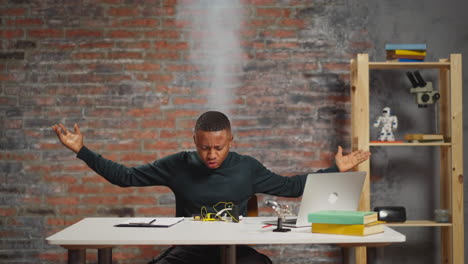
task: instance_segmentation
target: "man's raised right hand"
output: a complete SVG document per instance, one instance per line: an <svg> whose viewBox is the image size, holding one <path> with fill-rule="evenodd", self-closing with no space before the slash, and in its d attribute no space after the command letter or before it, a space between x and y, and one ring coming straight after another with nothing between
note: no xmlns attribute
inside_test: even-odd
<svg viewBox="0 0 468 264"><path fill-rule="evenodd" d="M78 153L83 146L83 136L77 124L74 124L74 133L71 132L62 124L55 125L51 127L56 133L62 144L68 148L76 153Z"/></svg>

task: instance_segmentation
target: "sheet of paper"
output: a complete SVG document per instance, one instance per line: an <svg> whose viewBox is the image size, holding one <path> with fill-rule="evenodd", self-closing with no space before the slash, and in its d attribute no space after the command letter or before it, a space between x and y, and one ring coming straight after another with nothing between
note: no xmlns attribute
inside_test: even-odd
<svg viewBox="0 0 468 264"><path fill-rule="evenodd" d="M169 227L183 220L185 218L181 217L138 217L134 218L131 218L117 224L116 226L122 227L127 226L136 226L157 227Z"/></svg>

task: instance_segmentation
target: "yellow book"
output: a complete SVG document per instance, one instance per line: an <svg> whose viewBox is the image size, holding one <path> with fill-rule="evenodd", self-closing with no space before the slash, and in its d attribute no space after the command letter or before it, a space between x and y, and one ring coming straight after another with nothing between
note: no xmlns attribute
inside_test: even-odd
<svg viewBox="0 0 468 264"><path fill-rule="evenodd" d="M336 224L316 223L312 223L312 233L334 234L343 235L361 236L365 236L373 234L382 233L384 230L384 225L382 221L377 221L372 223L364 225L356 225Z"/></svg>
<svg viewBox="0 0 468 264"><path fill-rule="evenodd" d="M418 141L422 142L427 141L444 141L444 139L443 135L439 134L406 134L405 136L405 140L408 141Z"/></svg>
<svg viewBox="0 0 468 264"><path fill-rule="evenodd" d="M426 56L426 51L407 50L396 50L394 51L396 55L411 55L422 56Z"/></svg>

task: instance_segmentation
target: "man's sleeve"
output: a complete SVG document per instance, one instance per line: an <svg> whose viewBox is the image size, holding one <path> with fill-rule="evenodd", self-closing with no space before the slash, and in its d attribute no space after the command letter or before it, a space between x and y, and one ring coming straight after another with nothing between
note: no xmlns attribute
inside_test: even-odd
<svg viewBox="0 0 468 264"><path fill-rule="evenodd" d="M254 184L254 193L263 193L277 196L288 197L298 197L302 195L304 190L306 179L308 174L298 175L288 177L279 175L272 172L266 168L258 161L252 158L253 159L252 163L253 167L255 181ZM339 171L336 165L333 165L332 167L325 169L320 170L315 173L322 173L337 172Z"/></svg>
<svg viewBox="0 0 468 264"><path fill-rule="evenodd" d="M77 153L77 157L82 160L92 169L97 173L113 184L123 187L136 186L151 186L155 185L170 186L170 175L168 167L164 161L156 161L152 163L134 167L128 167L113 161L107 159L83 146L82 149Z"/></svg>

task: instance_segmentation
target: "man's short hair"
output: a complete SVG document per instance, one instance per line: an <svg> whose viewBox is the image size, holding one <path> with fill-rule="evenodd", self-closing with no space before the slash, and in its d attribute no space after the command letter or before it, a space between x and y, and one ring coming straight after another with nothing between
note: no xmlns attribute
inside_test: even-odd
<svg viewBox="0 0 468 264"><path fill-rule="evenodd" d="M215 131L219 131L224 130L231 131L230 121L226 115L220 112L216 111L209 111L204 113L197 119L195 127L195 132L200 131L209 131L207 132Z"/></svg>

